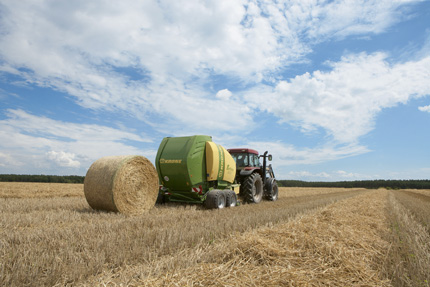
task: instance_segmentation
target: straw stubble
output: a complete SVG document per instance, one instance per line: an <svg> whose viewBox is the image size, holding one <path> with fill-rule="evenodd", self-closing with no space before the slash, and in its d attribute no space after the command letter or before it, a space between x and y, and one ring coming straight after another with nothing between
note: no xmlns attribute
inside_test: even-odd
<svg viewBox="0 0 430 287"><path fill-rule="evenodd" d="M174 269L160 276L155 276L132 282L136 286L388 286L392 286L390 280L384 277L378 267L383 261L389 245L383 238L387 228L384 214L387 194L386 190L363 194L306 214L294 220L276 225L251 230L243 234L234 236L206 247L201 258L191 267Z"/></svg>

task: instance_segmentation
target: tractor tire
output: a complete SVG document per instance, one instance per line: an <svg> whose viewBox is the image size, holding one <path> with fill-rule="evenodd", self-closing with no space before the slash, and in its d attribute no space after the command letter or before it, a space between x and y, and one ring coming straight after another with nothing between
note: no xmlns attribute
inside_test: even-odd
<svg viewBox="0 0 430 287"><path fill-rule="evenodd" d="M226 197L226 207L235 207L237 204L237 198L236 193L232 190L227 190L225 191Z"/></svg>
<svg viewBox="0 0 430 287"><path fill-rule="evenodd" d="M243 181L243 186L242 195L245 202L250 203L258 203L262 200L263 194L263 188L262 179L259 173L254 173L250 175Z"/></svg>
<svg viewBox="0 0 430 287"><path fill-rule="evenodd" d="M226 197L225 193L221 190L213 190L209 191L206 197L205 203L205 207L209 209L221 209L225 207L226 205Z"/></svg>
<svg viewBox="0 0 430 287"><path fill-rule="evenodd" d="M278 198L278 187L277 183L275 179L267 179L265 188L266 188L265 198L270 201L276 201Z"/></svg>

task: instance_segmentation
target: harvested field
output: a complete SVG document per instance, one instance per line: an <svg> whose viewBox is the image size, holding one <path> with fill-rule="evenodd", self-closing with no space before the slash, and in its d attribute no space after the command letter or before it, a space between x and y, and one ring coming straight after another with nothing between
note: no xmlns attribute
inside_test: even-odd
<svg viewBox="0 0 430 287"><path fill-rule="evenodd" d="M292 187L279 187L279 197L299 197L307 195L308 196L324 194L328 194L349 191L362 191L366 189L360 188L314 188Z"/></svg>
<svg viewBox="0 0 430 287"><path fill-rule="evenodd" d="M75 196L80 197L84 196L83 188L83 184L75 184L53 183L33 183L11 182L0 182L0 198L39 198L62 197L73 197Z"/></svg>
<svg viewBox="0 0 430 287"><path fill-rule="evenodd" d="M160 205L143 215L131 217L120 214L94 211L88 205L83 194L83 185L77 196L65 196L67 188L60 185L61 190L52 190L51 196L34 196L42 194L39 190L51 190L41 185L27 184L13 196L8 191L0 200L0 286L100 285L105 286L161 285L168 286L176 282L181 282L178 286L273 286L283 285L300 286L318 286L322 285L339 286L390 286L390 282L397 274L390 264L400 254L393 252L392 223L393 217L387 195L394 196L393 191L370 191L362 189L308 189L280 188L280 200L222 210L206 210L194 205ZM421 263L428 254L421 248L413 254ZM406 265L402 270L403 274L413 274ZM196 271L200 272L201 277L196 279ZM78 185L70 184L74 190Z"/></svg>
<svg viewBox="0 0 430 287"><path fill-rule="evenodd" d="M9 182L0 182L0 198L25 198L48 197L59 197L84 196L84 185L82 184L45 183L31 183ZM296 197L335 193L347 191L362 191L362 188L351 189L345 188L313 188L279 187L279 197Z"/></svg>
<svg viewBox="0 0 430 287"><path fill-rule="evenodd" d="M198 249L189 250L172 258L175 262L186 254L187 262L177 266L167 266L166 270L161 271L148 277L145 270L148 266L135 266L101 276L88 281L88 287L94 284L116 286L128 280L128 286L391 286L390 281L382 275L378 268L384 260L384 256L389 244L381 236L387 231L384 213L387 191L379 191L371 194L367 193L309 212L285 223L250 230L242 234L237 234Z"/></svg>

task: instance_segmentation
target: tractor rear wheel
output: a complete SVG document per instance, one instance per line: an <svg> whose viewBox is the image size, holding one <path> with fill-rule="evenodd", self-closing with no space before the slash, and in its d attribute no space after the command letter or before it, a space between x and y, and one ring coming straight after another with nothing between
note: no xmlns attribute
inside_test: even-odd
<svg viewBox="0 0 430 287"><path fill-rule="evenodd" d="M209 191L206 198L205 203L206 208L211 209L221 209L225 207L226 205L226 197L225 193L221 190L213 190Z"/></svg>
<svg viewBox="0 0 430 287"><path fill-rule="evenodd" d="M250 175L243 181L243 186L242 195L244 198L245 202L250 203L258 203L262 200L263 194L263 187L262 180L261 176L257 173L254 173Z"/></svg>
<svg viewBox="0 0 430 287"><path fill-rule="evenodd" d="M233 207L237 205L237 198L236 193L232 190L227 190L225 191L226 195L226 207Z"/></svg>

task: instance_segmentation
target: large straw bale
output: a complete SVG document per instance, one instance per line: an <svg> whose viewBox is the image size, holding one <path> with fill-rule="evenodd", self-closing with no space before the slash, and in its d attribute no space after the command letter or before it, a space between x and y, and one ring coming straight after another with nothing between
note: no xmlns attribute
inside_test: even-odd
<svg viewBox="0 0 430 287"><path fill-rule="evenodd" d="M93 209L118 212L132 215L141 214L150 209L154 206L158 193L158 176L154 165L146 158L142 156L132 155L130 156L108 156L99 159L92 164L87 173L84 182L84 191L87 202Z"/></svg>

